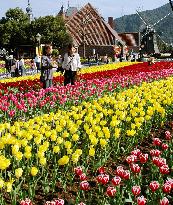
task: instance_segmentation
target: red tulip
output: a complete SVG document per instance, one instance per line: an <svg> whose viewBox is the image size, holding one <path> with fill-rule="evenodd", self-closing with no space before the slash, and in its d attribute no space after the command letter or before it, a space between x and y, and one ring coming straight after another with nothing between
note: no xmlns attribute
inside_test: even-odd
<svg viewBox="0 0 173 205"><path fill-rule="evenodd" d="M160 205L169 205L169 200L165 197L161 200L160 201Z"/></svg>
<svg viewBox="0 0 173 205"><path fill-rule="evenodd" d="M105 174L102 174L98 176L97 179L98 183L105 185L106 184L109 182L109 175Z"/></svg>
<svg viewBox="0 0 173 205"><path fill-rule="evenodd" d="M113 187L110 186L108 187L106 192L109 197L114 197L116 193L116 189Z"/></svg>
<svg viewBox="0 0 173 205"><path fill-rule="evenodd" d="M149 186L152 191L153 192L154 192L159 189L160 185L157 181L152 181L154 182L151 182Z"/></svg>
<svg viewBox="0 0 173 205"><path fill-rule="evenodd" d="M142 152L138 149L136 149L132 151L131 154L132 155L139 156L141 153Z"/></svg>
<svg viewBox="0 0 173 205"><path fill-rule="evenodd" d="M117 176L116 176L112 179L112 183L114 186L118 186L119 185L121 181L121 177Z"/></svg>
<svg viewBox="0 0 173 205"><path fill-rule="evenodd" d="M80 184L80 189L86 191L88 191L90 187L89 183L86 181L82 181Z"/></svg>
<svg viewBox="0 0 173 205"><path fill-rule="evenodd" d="M75 174L78 176L80 176L83 172L82 168L80 167L76 167L75 169L74 167Z"/></svg>
<svg viewBox="0 0 173 205"><path fill-rule="evenodd" d="M168 144L162 144L162 148L163 150L167 150L169 148Z"/></svg>
<svg viewBox="0 0 173 205"><path fill-rule="evenodd" d="M157 157L154 157L153 156L152 161L156 166L161 167L166 164L166 159Z"/></svg>
<svg viewBox="0 0 173 205"><path fill-rule="evenodd" d="M166 140L171 140L172 137L170 132L168 130L167 132L166 130L165 135Z"/></svg>
<svg viewBox="0 0 173 205"><path fill-rule="evenodd" d="M132 189L132 193L135 195L133 196L137 196L140 195L141 191L141 190L140 186L133 186Z"/></svg>
<svg viewBox="0 0 173 205"><path fill-rule="evenodd" d="M150 154L152 157L156 156L154 157L159 157L161 155L161 151L159 150L152 150L151 149Z"/></svg>
<svg viewBox="0 0 173 205"><path fill-rule="evenodd" d="M153 145L156 146L161 146L162 141L158 138L154 138L153 141Z"/></svg>
<svg viewBox="0 0 173 205"><path fill-rule="evenodd" d="M135 155L131 155L126 158L126 162L129 164L133 163L137 161L137 156Z"/></svg>
<svg viewBox="0 0 173 205"><path fill-rule="evenodd" d="M170 193L172 188L171 185L172 184L166 183L163 185L163 192L166 193Z"/></svg>
<svg viewBox="0 0 173 205"><path fill-rule="evenodd" d="M147 162L148 160L148 154L140 154L139 157L141 163L143 164Z"/></svg>
<svg viewBox="0 0 173 205"><path fill-rule="evenodd" d="M118 166L115 172L115 174L121 177L122 178L124 174L124 170L122 166Z"/></svg>
<svg viewBox="0 0 173 205"><path fill-rule="evenodd" d="M159 169L161 174L169 174L169 166L165 164L166 165L161 166Z"/></svg>
<svg viewBox="0 0 173 205"><path fill-rule="evenodd" d="M20 204L21 205L32 205L32 203L30 199L26 198L26 199L21 201Z"/></svg>
<svg viewBox="0 0 173 205"><path fill-rule="evenodd" d="M122 177L123 179L128 180L130 179L130 171L128 170L124 170Z"/></svg>
<svg viewBox="0 0 173 205"><path fill-rule="evenodd" d="M140 205L145 205L147 201L145 197L143 196L139 197L137 199L137 204Z"/></svg>
<svg viewBox="0 0 173 205"><path fill-rule="evenodd" d="M100 174L104 174L105 172L105 168L103 167L99 167L98 171L99 173Z"/></svg>
<svg viewBox="0 0 173 205"><path fill-rule="evenodd" d="M132 171L132 172L136 173L140 173L141 169L139 165L137 164L131 164L130 167Z"/></svg>
<svg viewBox="0 0 173 205"><path fill-rule="evenodd" d="M81 181L87 180L87 178L85 174L84 173L79 176Z"/></svg>
<svg viewBox="0 0 173 205"><path fill-rule="evenodd" d="M65 203L63 199L58 199L56 200L55 201L55 205L64 205L64 203Z"/></svg>

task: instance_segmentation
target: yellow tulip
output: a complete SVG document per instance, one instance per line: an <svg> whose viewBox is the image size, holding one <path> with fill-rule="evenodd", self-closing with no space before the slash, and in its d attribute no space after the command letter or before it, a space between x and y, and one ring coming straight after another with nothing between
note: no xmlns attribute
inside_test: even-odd
<svg viewBox="0 0 173 205"><path fill-rule="evenodd" d="M23 169L21 168L19 168L15 170L15 174L16 178L20 178L21 177L23 173Z"/></svg>
<svg viewBox="0 0 173 205"><path fill-rule="evenodd" d="M36 167L32 167L31 170L31 174L32 176L36 176L38 172L38 169Z"/></svg>

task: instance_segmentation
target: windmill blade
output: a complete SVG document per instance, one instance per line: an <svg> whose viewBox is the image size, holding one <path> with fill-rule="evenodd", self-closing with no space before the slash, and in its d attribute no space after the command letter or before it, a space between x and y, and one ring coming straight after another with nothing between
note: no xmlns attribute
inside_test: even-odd
<svg viewBox="0 0 173 205"><path fill-rule="evenodd" d="M168 17L171 13L169 13L166 15L154 24L153 27L160 23L161 21Z"/></svg>
<svg viewBox="0 0 173 205"><path fill-rule="evenodd" d="M156 33L156 36L159 37L162 42L166 45L169 44L165 42L160 35Z"/></svg>
<svg viewBox="0 0 173 205"><path fill-rule="evenodd" d="M148 25L144 19L142 17L138 11L136 10L137 13L140 18L146 26Z"/></svg>

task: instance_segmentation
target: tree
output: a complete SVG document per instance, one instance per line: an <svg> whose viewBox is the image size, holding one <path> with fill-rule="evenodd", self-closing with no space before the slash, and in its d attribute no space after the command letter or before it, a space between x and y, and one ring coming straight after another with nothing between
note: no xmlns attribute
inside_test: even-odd
<svg viewBox="0 0 173 205"><path fill-rule="evenodd" d="M37 19L31 23L31 38L34 39L37 33L40 33L42 37L41 39L41 43L49 43L53 44L54 47L58 48L62 48L72 42L72 40L69 34L67 33L64 21L62 17L58 16L57 17L51 16L44 16L46 17L41 17Z"/></svg>
<svg viewBox="0 0 173 205"><path fill-rule="evenodd" d="M37 33L40 33L42 37L40 42L44 44L48 43L59 49L60 49L68 45L68 44L72 42L72 39L68 33L67 34L65 23L62 17L58 16L54 17L55 16L50 16L40 17L36 19L30 23L27 14L23 12L21 8L17 8L13 9L9 9L6 13L5 17L0 20L0 46L4 47L8 47L14 49L18 47L20 45L36 45L36 37Z"/></svg>
<svg viewBox="0 0 173 205"><path fill-rule="evenodd" d="M18 7L14 9L9 9L6 13L5 18L1 19L0 24L0 42L1 46L9 47L12 48L16 48L16 46L22 43L26 43L28 40L28 36L26 30L26 29L28 25L28 16Z"/></svg>

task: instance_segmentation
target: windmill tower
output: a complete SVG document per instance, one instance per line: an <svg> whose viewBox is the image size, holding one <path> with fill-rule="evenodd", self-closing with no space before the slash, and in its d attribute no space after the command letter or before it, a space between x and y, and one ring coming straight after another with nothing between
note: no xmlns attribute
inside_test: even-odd
<svg viewBox="0 0 173 205"><path fill-rule="evenodd" d="M30 0L28 0L28 4L26 10L28 17L30 24L31 22L33 17L31 3L30 5Z"/></svg>
<svg viewBox="0 0 173 205"><path fill-rule="evenodd" d="M172 14L170 13L169 13L152 25L147 22L141 15L137 9L137 14L142 21L145 26L145 28L140 32L141 34L141 47L140 45L141 51L141 55L145 54L149 55L150 54L156 54L160 53L157 42L157 38L160 38L161 42L162 41L165 45L166 43L162 38L157 32L155 28L156 24L157 25L166 18L170 15Z"/></svg>

